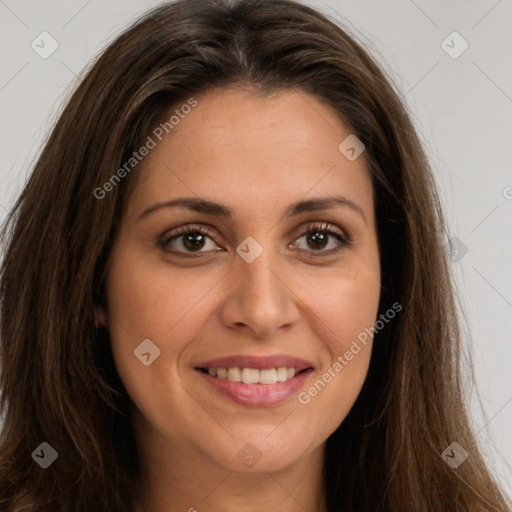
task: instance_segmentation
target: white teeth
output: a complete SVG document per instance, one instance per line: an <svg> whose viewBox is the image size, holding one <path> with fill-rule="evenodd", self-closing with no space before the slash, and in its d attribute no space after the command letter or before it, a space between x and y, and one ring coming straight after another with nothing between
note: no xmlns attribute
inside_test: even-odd
<svg viewBox="0 0 512 512"><path fill-rule="evenodd" d="M260 371L256 369L248 368L243 368L241 372L242 376L242 381L246 384L255 384L259 382L259 377Z"/></svg>
<svg viewBox="0 0 512 512"><path fill-rule="evenodd" d="M279 367L281 368L277 368L276 375L277 381L279 382L283 382L287 380L287 368L283 367Z"/></svg>
<svg viewBox="0 0 512 512"><path fill-rule="evenodd" d="M242 382L242 373L240 368L234 367L233 368L229 368L227 374L227 380L229 380L233 382Z"/></svg>
<svg viewBox="0 0 512 512"><path fill-rule="evenodd" d="M260 383L265 384L275 384L277 381L277 373L275 368L271 369L268 369L260 370L260 374L259 379L260 379Z"/></svg>
<svg viewBox="0 0 512 512"><path fill-rule="evenodd" d="M208 374L211 376L235 382L242 382L246 384L275 384L278 382L283 382L294 377L299 372L294 368L289 368L283 367L259 370L252 368L244 368L233 367L229 368L208 368Z"/></svg>

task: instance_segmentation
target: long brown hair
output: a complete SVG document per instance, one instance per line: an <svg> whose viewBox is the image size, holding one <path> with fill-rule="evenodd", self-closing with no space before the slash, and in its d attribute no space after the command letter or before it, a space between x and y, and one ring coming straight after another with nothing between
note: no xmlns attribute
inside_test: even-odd
<svg viewBox="0 0 512 512"><path fill-rule="evenodd" d="M327 441L324 477L328 511L504 511L508 503L485 465L469 423L464 398L456 301L444 246L446 230L432 172L409 116L389 78L346 30L313 9L289 0L181 0L153 9L117 38L95 61L67 103L2 231L5 253L0 275L1 321L1 377L0 502L11 512L23 511L124 512L132 510L137 497L138 465L136 446L130 418L130 401L113 364L107 331L94 329L94 304L107 308L104 285L111 247L126 200L135 185L138 169L134 169L99 198L96 193L132 155L164 112L189 98L216 87L243 86L264 95L291 89L310 94L334 109L363 143L373 185L382 271L381 314L398 301L404 310L376 334L368 377L349 415ZM44 441L58 453L58 459L46 470L35 462L34 452ZM453 442L457 442L470 456L454 469L440 455Z"/></svg>

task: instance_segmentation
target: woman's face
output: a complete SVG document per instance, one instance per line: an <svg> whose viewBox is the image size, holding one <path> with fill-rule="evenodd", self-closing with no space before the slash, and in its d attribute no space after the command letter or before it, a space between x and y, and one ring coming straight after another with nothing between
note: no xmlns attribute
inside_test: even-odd
<svg viewBox="0 0 512 512"><path fill-rule="evenodd" d="M234 471L278 471L321 452L325 440L345 418L365 381L371 352L371 336L365 346L357 337L375 324L380 292L380 263L370 178L363 155L350 150L352 138L338 147L351 133L330 108L305 93L289 92L265 99L237 89L214 90L196 97L197 106L180 110L180 121L150 135L156 144L132 172L142 173L125 211L111 257L107 285L108 314L98 310L109 329L117 370L135 406L135 423L139 443L149 442L176 456ZM191 235L178 231L190 226ZM164 132L161 142L154 134Z"/></svg>

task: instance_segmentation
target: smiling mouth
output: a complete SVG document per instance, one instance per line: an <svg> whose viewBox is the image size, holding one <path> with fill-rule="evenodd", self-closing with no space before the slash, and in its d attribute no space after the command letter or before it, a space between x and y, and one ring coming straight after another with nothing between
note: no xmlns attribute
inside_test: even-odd
<svg viewBox="0 0 512 512"><path fill-rule="evenodd" d="M237 383L243 383L248 385L255 384L262 384L271 385L288 381L301 374L312 370L312 368L300 369L292 367L281 367L262 369L233 367L227 368L223 367L215 368L195 368L198 370L215 378Z"/></svg>

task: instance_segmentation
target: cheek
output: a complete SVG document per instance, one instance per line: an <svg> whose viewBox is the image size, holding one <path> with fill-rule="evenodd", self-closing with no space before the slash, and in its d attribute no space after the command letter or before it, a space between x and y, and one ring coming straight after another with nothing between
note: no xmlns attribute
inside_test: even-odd
<svg viewBox="0 0 512 512"><path fill-rule="evenodd" d="M108 284L108 320L113 356L118 373L130 398L143 415L164 426L174 421L170 412L163 413L163 403L184 404L182 408L185 412L188 404L193 408L196 402L190 402L182 385L174 385L180 380L178 368L181 355L189 343L198 336L207 318L205 293L220 279L205 276L201 279L190 279L190 272L173 272L171 277L168 267L152 265L150 261L124 258L120 253L115 265L110 268ZM136 356L149 353L149 365ZM183 414L193 417L193 409ZM140 351L141 346L148 347ZM151 340L151 344L144 340Z"/></svg>
<svg viewBox="0 0 512 512"><path fill-rule="evenodd" d="M330 287L312 286L307 297L307 306L311 311L309 318L314 319L317 338L321 341L325 357L322 361L322 371L299 398L299 402L322 416L324 421L322 428L328 430L336 427L345 418L356 399L366 378L371 354L374 327L377 317L380 294L380 273L378 265L361 265L350 272L340 272L338 276L333 276L322 283Z"/></svg>
<svg viewBox="0 0 512 512"><path fill-rule="evenodd" d="M116 264L110 270L108 283L109 329L114 356L120 375L140 366L140 361L134 357L134 351L146 339L151 340L163 355L168 356L170 366L176 366L177 358L189 339L193 339L203 322L201 315L204 296L209 287L208 278L202 280L192 279L185 273L175 272L170 279L168 269L161 265L153 266L150 262L118 257Z"/></svg>
<svg viewBox="0 0 512 512"><path fill-rule="evenodd" d="M380 268L377 258L362 258L357 264L351 264L349 268L336 269L321 278L312 279L309 283L305 304L312 313L310 317L315 318L318 331L318 338L324 341L333 358L343 354L350 349L353 340L366 338L363 333L367 333L369 328L374 326L377 317L380 294Z"/></svg>

